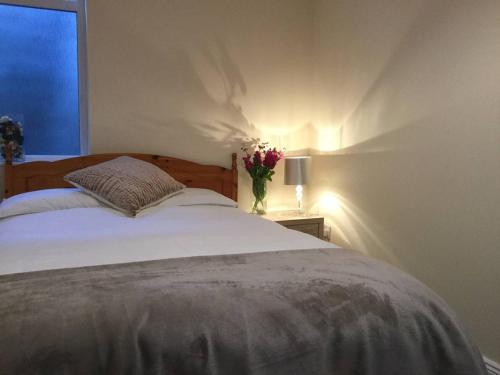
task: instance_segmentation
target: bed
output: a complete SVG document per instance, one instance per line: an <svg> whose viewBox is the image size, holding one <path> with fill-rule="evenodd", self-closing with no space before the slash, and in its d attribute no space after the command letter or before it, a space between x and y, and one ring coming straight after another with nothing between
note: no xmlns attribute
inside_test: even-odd
<svg viewBox="0 0 500 375"><path fill-rule="evenodd" d="M204 165L168 157L132 154L127 155L153 163L187 186L183 191L132 218L110 208L90 202L89 206L34 210L35 200L42 197L49 206L63 195L84 198L61 178L69 172L115 158L117 154L78 157L55 162L37 162L6 166L6 195L23 213L0 218L0 373L13 374L257 374L464 375L487 374L480 354L455 315L439 297L412 277L386 264L246 213L237 208L237 168L234 154L231 169Z"/></svg>

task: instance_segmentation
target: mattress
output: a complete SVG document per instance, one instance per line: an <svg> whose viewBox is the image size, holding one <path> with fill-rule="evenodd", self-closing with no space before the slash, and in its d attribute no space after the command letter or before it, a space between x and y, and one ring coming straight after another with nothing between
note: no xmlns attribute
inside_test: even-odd
<svg viewBox="0 0 500 375"><path fill-rule="evenodd" d="M308 235L287 229L278 224L244 212L231 200L204 189L189 189L131 218L113 209L102 206L54 210L50 209L43 212L13 216L0 220L0 274L4 274L54 269L195 256L231 254L313 248L330 248L336 246Z"/></svg>

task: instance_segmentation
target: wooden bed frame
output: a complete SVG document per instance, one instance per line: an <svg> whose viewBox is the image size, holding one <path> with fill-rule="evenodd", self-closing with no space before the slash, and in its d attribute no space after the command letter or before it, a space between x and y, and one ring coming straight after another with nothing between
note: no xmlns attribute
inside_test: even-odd
<svg viewBox="0 0 500 375"><path fill-rule="evenodd" d="M73 187L62 179L69 172L110 160L117 157L126 155L152 163L165 171L174 178L189 187L210 189L237 201L238 178L237 165L237 157L235 153L232 154L232 168L228 169L221 167L209 165L205 165L166 156L160 156L148 154L124 153L100 154L76 157L54 161L38 161L13 164L10 147L5 147L5 198L21 193L43 189L54 188Z"/></svg>

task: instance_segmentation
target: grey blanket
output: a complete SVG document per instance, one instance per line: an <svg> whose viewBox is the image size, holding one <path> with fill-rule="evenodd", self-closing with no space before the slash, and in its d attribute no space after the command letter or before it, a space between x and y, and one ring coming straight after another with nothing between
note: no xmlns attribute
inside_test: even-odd
<svg viewBox="0 0 500 375"><path fill-rule="evenodd" d="M439 297L414 279L390 266L350 251L333 249L329 250L305 250L239 255L200 257L27 273L0 276L0 374L161 374L184 375L208 374L337 375L482 375L486 372L480 356L454 315Z"/></svg>

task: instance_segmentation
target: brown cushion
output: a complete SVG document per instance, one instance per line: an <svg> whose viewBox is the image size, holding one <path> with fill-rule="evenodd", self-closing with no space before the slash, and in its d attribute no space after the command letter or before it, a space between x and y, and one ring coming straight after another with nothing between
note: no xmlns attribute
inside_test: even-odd
<svg viewBox="0 0 500 375"><path fill-rule="evenodd" d="M186 186L179 182L156 166L150 163L126 156L122 156L115 159L92 166L69 173L63 179L86 192L107 205L133 216L143 209L156 205L171 195L176 193Z"/></svg>

